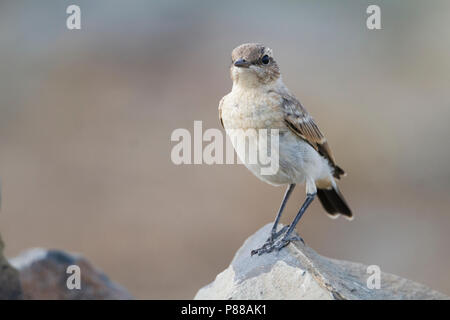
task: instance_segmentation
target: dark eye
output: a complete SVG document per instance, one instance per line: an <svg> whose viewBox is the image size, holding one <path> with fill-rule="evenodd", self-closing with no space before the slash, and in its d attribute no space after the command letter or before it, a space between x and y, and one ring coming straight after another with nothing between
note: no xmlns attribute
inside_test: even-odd
<svg viewBox="0 0 450 320"><path fill-rule="evenodd" d="M268 64L270 61L270 59L268 55L264 55L261 60L262 63L264 64Z"/></svg>

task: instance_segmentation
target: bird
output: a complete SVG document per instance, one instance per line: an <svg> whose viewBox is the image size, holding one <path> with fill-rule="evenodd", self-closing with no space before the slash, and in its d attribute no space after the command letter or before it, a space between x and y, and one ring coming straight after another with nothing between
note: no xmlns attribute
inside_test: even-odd
<svg viewBox="0 0 450 320"><path fill-rule="evenodd" d="M299 101L289 90L283 82L279 67L270 48L260 43L246 43L233 48L231 56L230 74L233 83L231 91L220 100L218 109L220 122L228 135L240 160L256 177L273 186L287 186L286 190L268 238L261 248L251 250L251 255L260 255L280 250L293 241L303 240L293 232L299 221L312 201L318 197L324 209L330 217L335 218L341 215L351 220L353 214L337 185L337 180L346 175L345 171L337 164L327 140L315 121ZM253 139L245 140L252 145L247 148L238 147L236 140L250 136L248 132L257 132L263 130L275 130L278 134L278 170L271 174L261 174L261 163L250 162L248 154L251 146L260 151L261 145ZM297 184L304 184L306 189L306 199L291 223L278 230L279 221L287 202Z"/></svg>

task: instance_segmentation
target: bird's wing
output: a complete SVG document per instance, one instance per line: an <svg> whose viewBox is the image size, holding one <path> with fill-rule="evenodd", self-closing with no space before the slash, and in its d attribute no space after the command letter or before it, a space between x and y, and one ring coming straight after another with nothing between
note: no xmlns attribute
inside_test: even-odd
<svg viewBox="0 0 450 320"><path fill-rule="evenodd" d="M224 128L222 117L222 105L225 97L224 97L220 100L218 109L219 113L219 119L222 126Z"/></svg>
<svg viewBox="0 0 450 320"><path fill-rule="evenodd" d="M345 172L337 164L325 137L312 118L296 98L287 94L282 95L283 100L282 104L282 108L285 115L285 121L290 130L292 130L295 134L308 143L321 155L326 158L334 169L334 176L339 179L341 175L345 175Z"/></svg>

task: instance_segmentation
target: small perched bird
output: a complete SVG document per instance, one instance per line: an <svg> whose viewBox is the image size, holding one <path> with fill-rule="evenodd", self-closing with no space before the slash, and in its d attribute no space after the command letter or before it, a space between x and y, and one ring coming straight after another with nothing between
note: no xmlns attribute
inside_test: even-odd
<svg viewBox="0 0 450 320"><path fill-rule="evenodd" d="M288 185L272 228L271 234L264 245L260 248L252 251L252 255L266 253L276 250L280 250L292 241L302 239L292 234L298 222L310 204L317 195L323 207L331 217L336 217L340 214L350 219L353 217L351 210L337 187L336 180L346 173L337 165L327 141L315 122L305 109L283 83L278 65L274 58L272 50L262 44L248 43L236 47L232 52L231 77L233 81L232 91L222 98L219 104L219 111L220 121L231 139L238 156L250 171L263 181L275 186ZM263 129L270 130L277 129L279 133L279 144L278 151L279 167L276 173L268 175L261 174L261 165L248 162L248 150L252 148L238 148L235 141L241 135L245 135L248 130L257 131ZM277 226L285 206L295 186L302 183L306 184L306 199L292 223L277 232ZM259 144L253 147L261 148Z"/></svg>

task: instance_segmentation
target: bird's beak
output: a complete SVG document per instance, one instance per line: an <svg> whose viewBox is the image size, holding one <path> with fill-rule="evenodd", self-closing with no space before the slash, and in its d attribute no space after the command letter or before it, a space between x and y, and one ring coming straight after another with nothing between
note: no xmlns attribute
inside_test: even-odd
<svg viewBox="0 0 450 320"><path fill-rule="evenodd" d="M250 63L243 59L239 59L234 62L234 66L244 68L248 68L250 65Z"/></svg>

